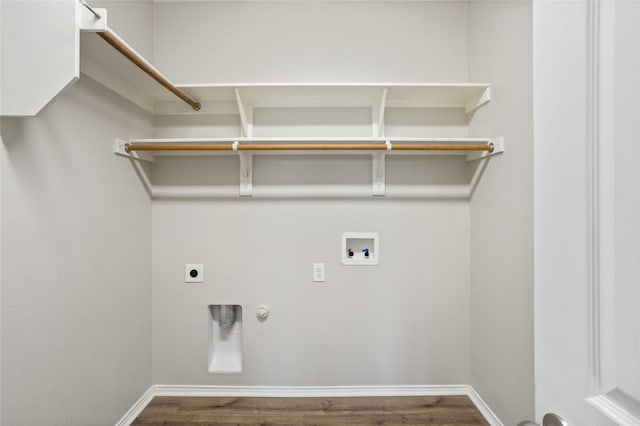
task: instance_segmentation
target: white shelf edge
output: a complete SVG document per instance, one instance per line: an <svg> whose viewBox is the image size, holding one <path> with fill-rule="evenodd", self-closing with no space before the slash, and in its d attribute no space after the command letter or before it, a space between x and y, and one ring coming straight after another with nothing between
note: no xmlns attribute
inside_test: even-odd
<svg viewBox="0 0 640 426"><path fill-rule="evenodd" d="M251 101L238 111L245 115L257 108L312 107L364 107L383 112L385 108L462 108L468 114L491 100L490 84L486 83L261 83L223 83L221 84L177 84L176 86L186 91L208 108L195 112L179 106L179 101L170 102L160 101L156 102L155 111L157 115L178 114L218 114L229 113L226 104L237 99L238 94L242 94L242 99ZM373 117L375 125L377 117Z"/></svg>
<svg viewBox="0 0 640 426"><path fill-rule="evenodd" d="M176 84L176 87L183 88L256 88L264 87L267 88L281 88L328 87L343 87L366 88L383 88L388 87L392 88L405 87L440 87L447 88L451 87L472 88L490 87L491 83L425 83L405 82L401 83L393 82L374 82L370 83L352 82L296 82L282 83L273 82L269 83L217 83L213 84L207 83L202 84L194 83L188 83Z"/></svg>

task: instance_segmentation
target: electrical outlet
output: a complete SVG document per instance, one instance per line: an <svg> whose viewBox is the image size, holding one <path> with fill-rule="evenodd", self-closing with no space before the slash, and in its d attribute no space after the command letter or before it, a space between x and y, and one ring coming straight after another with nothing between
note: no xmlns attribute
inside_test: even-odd
<svg viewBox="0 0 640 426"><path fill-rule="evenodd" d="M325 267L324 263L314 263L313 266L313 282L325 282Z"/></svg>
<svg viewBox="0 0 640 426"><path fill-rule="evenodd" d="M193 283L204 282L204 273L202 264L185 264L185 283Z"/></svg>

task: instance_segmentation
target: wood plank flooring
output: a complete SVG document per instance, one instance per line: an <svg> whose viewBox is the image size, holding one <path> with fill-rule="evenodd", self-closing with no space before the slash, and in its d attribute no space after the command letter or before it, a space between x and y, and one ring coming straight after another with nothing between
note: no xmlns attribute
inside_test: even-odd
<svg viewBox="0 0 640 426"><path fill-rule="evenodd" d="M415 396L411 397L362 397L334 398L320 397L307 398L222 397L155 397L132 424L137 425L329 425L443 425L489 425L467 396Z"/></svg>

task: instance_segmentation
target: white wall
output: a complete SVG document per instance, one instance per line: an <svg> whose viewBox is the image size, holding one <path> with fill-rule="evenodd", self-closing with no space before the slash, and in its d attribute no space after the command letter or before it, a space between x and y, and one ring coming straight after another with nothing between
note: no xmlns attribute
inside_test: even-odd
<svg viewBox="0 0 640 426"><path fill-rule="evenodd" d="M335 385L468 383L469 358L469 212L468 201L380 199L228 199L222 200L158 200L153 202L153 307L154 383L273 385ZM462 2L323 2L157 3L156 8L156 57L158 66L179 82L347 81L466 81L466 4ZM366 157L263 157L255 158L254 190L257 195L270 185L293 187L330 187L349 185L371 191L371 160ZM243 304L245 370L242 375L211 375L207 373L207 305L219 303ZM159 159L153 166L152 177L155 185L224 185L237 190L238 166L236 157ZM465 158L448 159L395 157L388 160L387 185L389 194L401 186L458 185L467 181ZM381 265L372 268L340 265L340 234L345 231L379 231L381 244ZM217 116L216 121L190 120L194 127L178 127L171 117L158 120L157 136L220 136L237 131L238 122ZM204 263L205 284L184 284L184 263ZM467 136L465 117L448 114L441 115L454 136ZM413 128L408 123L398 123L394 129L431 135L444 130L432 121ZM312 284L311 266L315 261L327 264L327 283ZM259 304L268 304L272 310L268 321L260 324L254 314ZM310 125L300 136L326 131ZM269 132L284 130L265 126ZM274 118L265 113L262 118L268 121ZM411 117L419 122L420 111Z"/></svg>
<svg viewBox="0 0 640 426"><path fill-rule="evenodd" d="M2 220L1 224L2 338L2 424L93 425L113 424L151 384L151 255L150 202L129 162L112 155L112 138L117 135L143 136L150 132L152 118L91 80L82 80L50 105L36 118L2 118L1 182Z"/></svg>
<svg viewBox="0 0 640 426"><path fill-rule="evenodd" d="M156 32L155 55L156 65L175 81L182 83L336 82L424 82L458 82L466 80L466 1L425 2L246 2L217 2L193 2L157 3L156 8Z"/></svg>
<svg viewBox="0 0 640 426"><path fill-rule="evenodd" d="M155 9L155 47L146 37L113 22L109 25L154 61L167 76L180 83L271 82L493 82L494 100L474 115L470 134L507 137L508 153L491 161L471 202L440 199L293 199L155 200L151 208L129 162L111 156L111 136L196 136L237 131L238 121L228 115L191 120L195 127L180 127L174 117L158 118L154 129L143 114L91 82L83 82L34 120L3 120L5 146L2 180L2 314L3 420L22 419L35 388L44 393L63 380L70 385L28 416L60 415L60 424L114 421L150 383L281 385L322 385L472 383L508 425L532 415L532 277L531 6L529 2L192 2L150 4L141 1L134 11ZM268 185L369 185L371 162L365 158L260 158L256 159L255 192ZM245 371L243 375L211 375L207 373L207 304L236 303L244 305ZM157 160L150 174L156 185L237 185L237 158L182 157ZM388 188L456 185L468 180L464 159L393 157L388 162ZM339 264L341 231L378 231L381 236L381 264L376 267L347 267ZM463 116L445 113L445 126L428 119L418 127L407 126L412 136L468 135ZM205 263L205 284L183 284L184 263ZM33 269L22 268L21 250L49 259ZM327 264L327 283L311 283L312 262ZM102 384L109 406L87 396L87 384ZM259 323L253 315L258 304L267 304L273 309L267 322ZM56 370L36 370L20 375L23 366L46 365L52 355ZM109 214L94 205L105 200L94 189L113 197ZM58 264L84 260L89 265L72 273ZM66 335L38 333L37 326L45 321ZM96 159L91 165L73 159L78 145L90 151L80 157ZM109 16L128 20L124 8L112 2ZM83 165L93 178L77 181L75 168ZM105 139L100 145L80 144L96 134ZM119 261L123 252L137 253L140 259ZM71 224L87 233L69 238ZM47 352L41 352L35 338L47 339ZM84 411L67 408L80 397ZM27 280L44 284L25 287L12 284ZM94 244L104 237L111 241L107 246ZM96 287L77 287L84 279ZM131 353L107 352L124 347ZM151 214L152 229L145 228Z"/></svg>
<svg viewBox="0 0 640 426"><path fill-rule="evenodd" d="M519 421L533 417L534 390L533 371L533 171L532 91L532 3L528 1L474 1L469 3L469 80L492 82L493 97L489 106L478 111L470 126L471 134L505 136L506 153L491 160L471 201L471 383L498 415L505 424L515 424Z"/></svg>
<svg viewBox="0 0 640 426"><path fill-rule="evenodd" d="M150 62L154 64L154 12L155 6L153 0L118 0L114 1L91 1L91 7L107 9L107 23L110 29L118 35L137 52ZM81 65L81 73L86 67L88 60L99 65L106 70L106 74L123 80L125 84L135 87L153 87L159 84L150 78L93 32L81 32L80 43Z"/></svg>
<svg viewBox="0 0 640 426"><path fill-rule="evenodd" d="M221 201L155 201L153 205L153 307L154 383L276 385L330 385L466 383L468 376L468 203L464 201L341 200L232 199ZM228 303L244 305L244 372L241 376L207 374L207 305ZM203 175L213 182L222 181L236 167L224 167L225 159L196 161L187 157L180 161L164 160L154 166L154 180L159 183ZM343 231L374 231L380 233L381 255L379 266L361 267L340 265L340 236ZM288 168L290 181L298 174L305 178L347 163L336 159L308 160L288 157L280 161L259 158L264 177L277 176L277 167ZM185 263L204 263L205 284L184 284ZM313 262L326 264L327 283L313 283L311 267ZM271 307L270 318L261 324L254 314L260 303ZM447 165L455 169L459 180L464 178L464 161ZM292 162L304 161L301 168L291 168ZM395 164L395 170L412 164ZM262 181L258 174L256 186ZM418 167L433 165L422 163Z"/></svg>

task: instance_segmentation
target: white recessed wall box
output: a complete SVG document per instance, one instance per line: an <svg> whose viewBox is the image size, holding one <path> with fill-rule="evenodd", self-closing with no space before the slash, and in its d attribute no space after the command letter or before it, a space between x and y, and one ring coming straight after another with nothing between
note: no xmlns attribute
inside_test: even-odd
<svg viewBox="0 0 640 426"><path fill-rule="evenodd" d="M379 261L379 237L378 233L372 232L344 232L342 235L341 249L342 253L342 264L347 265L359 265L363 266L370 265L378 265Z"/></svg>
<svg viewBox="0 0 640 426"><path fill-rule="evenodd" d="M241 305L223 304L218 305L209 305L209 357L208 372L222 374L237 374L242 373L242 309Z"/></svg>

